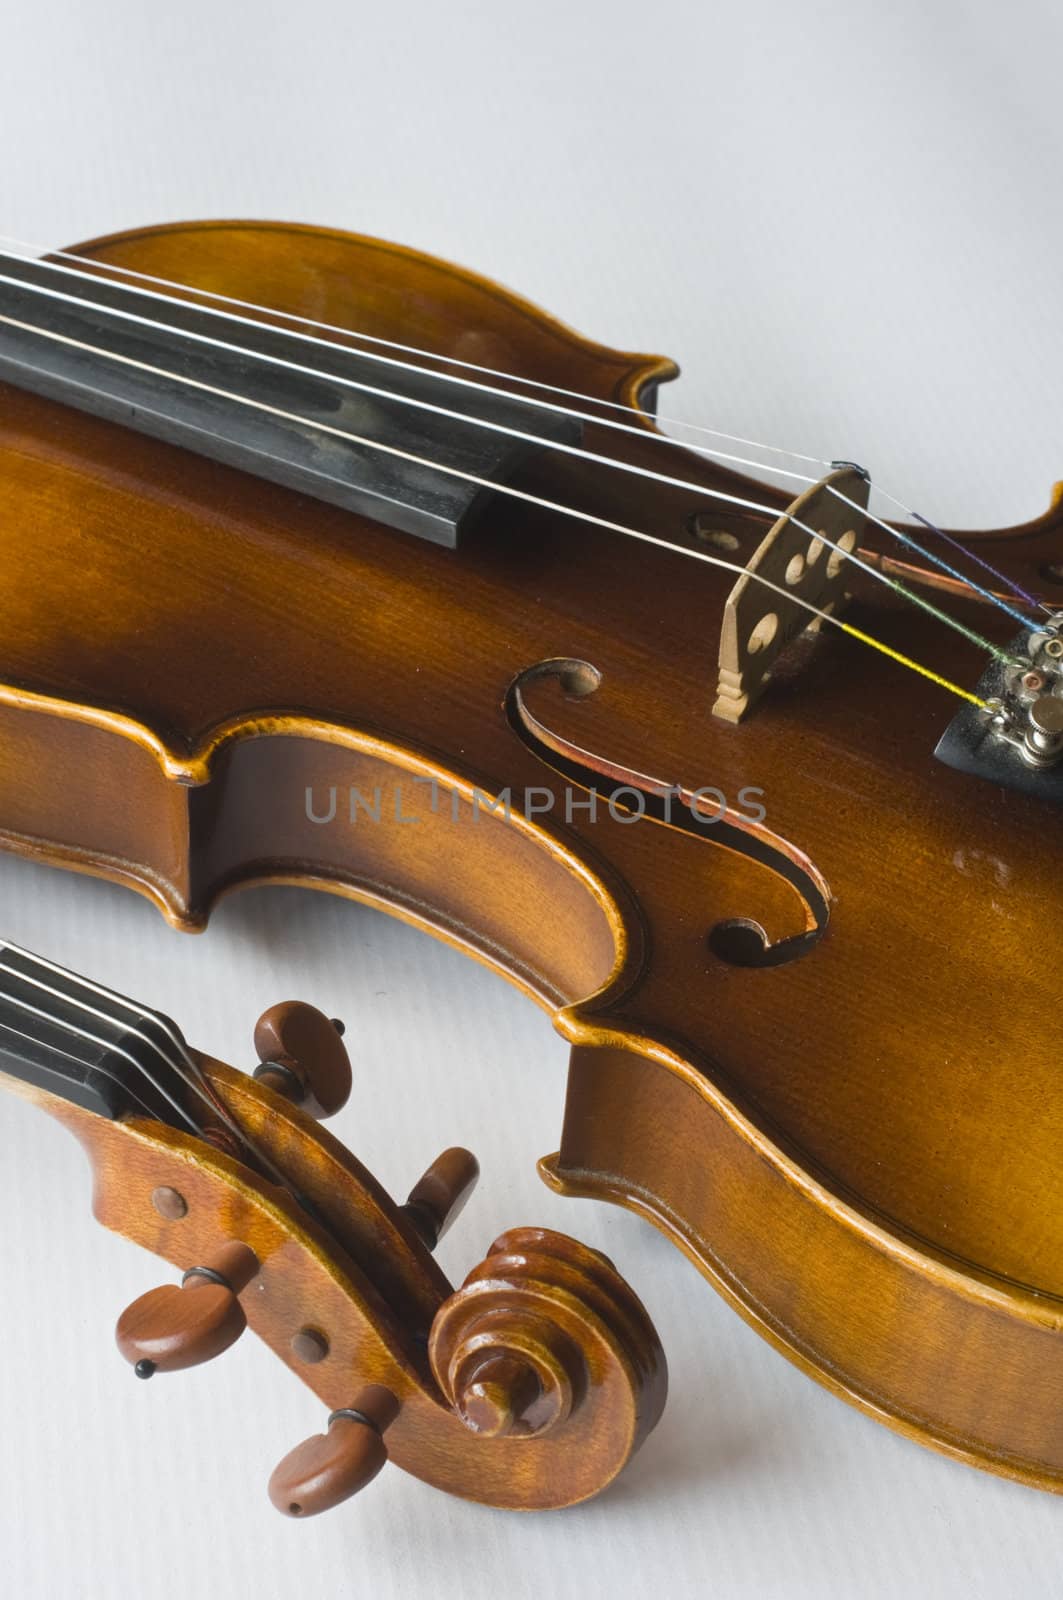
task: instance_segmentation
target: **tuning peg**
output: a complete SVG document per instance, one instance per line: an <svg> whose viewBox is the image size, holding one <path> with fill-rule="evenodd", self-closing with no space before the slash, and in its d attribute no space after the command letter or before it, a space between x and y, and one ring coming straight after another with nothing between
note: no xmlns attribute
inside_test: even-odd
<svg viewBox="0 0 1063 1600"><path fill-rule="evenodd" d="M352 1075L348 1053L342 1041L343 1024L306 1003L291 1001L273 1006L261 1015L254 1031L254 1046L261 1062L253 1076L318 1120L331 1116L345 1104L351 1091Z"/></svg>
<svg viewBox="0 0 1063 1600"><path fill-rule="evenodd" d="M425 1172L415 1185L401 1209L409 1219L428 1248L433 1250L463 1208L478 1181L480 1170L478 1160L472 1152L461 1147L451 1147L443 1152Z"/></svg>
<svg viewBox="0 0 1063 1600"><path fill-rule="evenodd" d="M232 1345L247 1325L238 1296L258 1271L259 1261L251 1249L235 1241L222 1248L207 1264L192 1267L185 1273L181 1285L163 1285L138 1298L121 1314L115 1331L119 1351L134 1365L138 1377L149 1378L157 1371L176 1371L210 1360Z"/></svg>
<svg viewBox="0 0 1063 1600"><path fill-rule="evenodd" d="M328 1430L303 1442L282 1459L269 1480L268 1492L273 1505L284 1514L294 1517L312 1516L336 1506L366 1487L385 1465L389 1455L382 1435L397 1415L400 1405L391 1390L374 1384L356 1393L352 1406L334 1411L328 1419Z"/></svg>

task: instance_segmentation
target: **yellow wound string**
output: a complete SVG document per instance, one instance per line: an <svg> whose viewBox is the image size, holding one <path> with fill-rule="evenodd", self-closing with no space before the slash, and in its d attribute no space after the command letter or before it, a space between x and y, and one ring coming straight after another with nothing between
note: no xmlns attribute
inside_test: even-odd
<svg viewBox="0 0 1063 1600"><path fill-rule="evenodd" d="M988 703L975 694L965 690L943 676L919 664L900 652L840 619L829 618L848 634L869 645L895 661L904 665L929 680L982 709L987 709Z"/></svg>

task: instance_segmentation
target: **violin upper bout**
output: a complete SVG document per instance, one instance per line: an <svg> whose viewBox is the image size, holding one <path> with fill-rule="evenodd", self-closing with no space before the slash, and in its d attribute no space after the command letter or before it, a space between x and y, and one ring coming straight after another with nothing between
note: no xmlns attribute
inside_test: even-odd
<svg viewBox="0 0 1063 1600"><path fill-rule="evenodd" d="M513 391L520 392L520 378L534 384L554 384L591 398L639 405L649 413L657 385L678 376L678 366L666 357L613 350L580 335L526 299L482 275L414 249L346 231L298 224L244 220L210 220L159 225L102 237L72 248L108 267L122 267L240 299L321 325L311 332L328 334L330 325L405 345L438 357L441 364L466 364L513 376Z"/></svg>

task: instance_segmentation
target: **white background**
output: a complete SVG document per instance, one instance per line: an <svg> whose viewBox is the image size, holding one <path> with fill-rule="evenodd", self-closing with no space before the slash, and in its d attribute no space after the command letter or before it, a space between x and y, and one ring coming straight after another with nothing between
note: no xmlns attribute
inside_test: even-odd
<svg viewBox="0 0 1063 1600"><path fill-rule="evenodd" d="M965 524L1009 523L1040 511L1063 464L1059 66L1063 35L1057 6L956 0L738 3L396 3L84 1L7 8L0 61L0 229L49 246L148 221L220 215L305 219L394 238L487 271L605 343L675 354L685 370L665 409L822 456L856 458L931 515ZM650 1226L611 1208L555 1199L533 1173L559 1133L566 1052L539 1013L483 971L384 917L322 895L260 890L223 904L205 938L178 937L135 895L0 858L0 931L171 1012L196 1045L248 1066L253 1018L273 1000L301 996L345 1017L357 1064L356 1094L333 1127L397 1191L451 1141L479 1149L483 1185L440 1254L459 1279L503 1225L540 1222L572 1231L612 1254L651 1307L670 1354L674 1402L627 1476L600 1501L567 1513L521 1517L465 1506L390 1470L358 1502L308 1524L286 1523L267 1504L264 1485L275 1459L323 1421L317 1403L249 1337L210 1368L138 1386L111 1346L116 1312L169 1270L92 1224L84 1160L65 1134L18 1101L0 1102L0 1586L14 1597L273 1597L567 1596L1007 1596L1062 1592L1063 1504L937 1458L849 1411L769 1351Z"/></svg>

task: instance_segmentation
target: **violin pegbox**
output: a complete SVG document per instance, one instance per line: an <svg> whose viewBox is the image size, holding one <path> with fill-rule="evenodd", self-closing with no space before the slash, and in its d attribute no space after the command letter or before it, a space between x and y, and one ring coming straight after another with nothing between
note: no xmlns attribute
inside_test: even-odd
<svg viewBox="0 0 1063 1600"><path fill-rule="evenodd" d="M269 1498L283 1514L302 1519L334 1507L366 1487L390 1459L439 1488L493 1505L527 1509L567 1505L600 1491L622 1467L661 1414L667 1387L666 1363L655 1330L640 1302L606 1257L563 1235L534 1227L508 1231L455 1290L434 1261L432 1249L469 1199L480 1169L474 1155L458 1146L442 1152L400 1204L317 1120L345 1099L351 1076L339 1029L326 1015L296 1001L267 1011L255 1030L256 1049L265 1059L251 1077L199 1056L205 1079L264 1163L261 1175L240 1162L229 1146L146 1123L139 1127L94 1119L75 1128L95 1161L99 1219L180 1264L184 1280L140 1296L119 1319L117 1344L140 1376L179 1371L224 1353L250 1325L328 1407L325 1427L284 1456L269 1481ZM112 1149L124 1131L137 1142L132 1185Z"/></svg>
<svg viewBox="0 0 1063 1600"><path fill-rule="evenodd" d="M769 686L773 668L786 648L801 634L819 632L823 622L808 607L834 615L845 600L847 556L858 547L871 485L863 469L846 465L826 476L798 497L774 524L752 556L725 603L721 632L718 681L713 716L737 725Z"/></svg>

